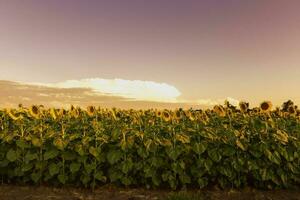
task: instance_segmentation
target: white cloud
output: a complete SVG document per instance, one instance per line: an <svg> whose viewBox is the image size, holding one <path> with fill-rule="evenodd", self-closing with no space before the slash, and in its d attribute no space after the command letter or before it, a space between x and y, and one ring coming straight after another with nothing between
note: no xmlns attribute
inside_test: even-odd
<svg viewBox="0 0 300 200"><path fill-rule="evenodd" d="M34 96L36 92L37 99L43 100L49 99L48 105L56 106L66 104L66 102L71 102L79 105L88 102L97 104L97 103L112 102L102 98L123 98L121 99L114 99L114 101L122 102L126 104L125 102L136 102L141 101L164 103L173 103L183 105L191 105L203 107L211 107L218 104L223 105L226 99L231 104L237 106L239 101L230 97L219 99L186 99L178 98L181 94L179 90L173 86L165 83L159 83L151 81L132 80L114 79L105 79L95 78L93 79L67 80L62 82L52 83L20 83L18 90L20 87L31 88ZM26 92L24 95L28 96Z"/></svg>
<svg viewBox="0 0 300 200"><path fill-rule="evenodd" d="M226 99L230 104L234 106L238 106L240 101L230 97L227 97Z"/></svg>
<svg viewBox="0 0 300 200"><path fill-rule="evenodd" d="M164 83L159 83L151 81L132 80L114 79L105 79L95 78L93 79L69 80L61 82L55 83L29 83L27 84L36 85L49 87L56 88L88 88L93 90L96 94L103 95L118 96L131 99L147 101L166 102L176 102L177 97L181 95L180 91L175 87L171 85Z"/></svg>
<svg viewBox="0 0 300 200"><path fill-rule="evenodd" d="M222 99L214 99L216 100L210 99L199 99L195 101L184 101L182 102L187 102L198 105L206 106L223 105L225 102L226 99L231 105L238 106L239 102L239 101L233 98L229 97Z"/></svg>

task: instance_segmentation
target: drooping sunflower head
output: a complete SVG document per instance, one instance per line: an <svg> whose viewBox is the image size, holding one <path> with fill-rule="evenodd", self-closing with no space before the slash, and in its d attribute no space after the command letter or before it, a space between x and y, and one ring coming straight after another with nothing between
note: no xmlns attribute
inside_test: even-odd
<svg viewBox="0 0 300 200"><path fill-rule="evenodd" d="M15 113L10 109L5 109L7 114L11 117L9 118L11 118L15 121L22 119L23 119L23 118L22 114L17 115L17 113Z"/></svg>
<svg viewBox="0 0 300 200"><path fill-rule="evenodd" d="M67 111L63 108L61 108L60 110L59 108L58 115L59 117L63 117L63 116L67 115Z"/></svg>
<svg viewBox="0 0 300 200"><path fill-rule="evenodd" d="M174 117L177 119L181 119L182 118L182 114L180 110L176 109L174 113Z"/></svg>
<svg viewBox="0 0 300 200"><path fill-rule="evenodd" d="M214 112L218 114L218 115L223 117L224 116L226 115L225 108L224 110L223 106L219 105L215 105L213 109Z"/></svg>
<svg viewBox="0 0 300 200"><path fill-rule="evenodd" d="M171 116L169 112L170 111L164 110L162 114L162 118L163 118L165 122L166 120L166 122L171 120Z"/></svg>
<svg viewBox="0 0 300 200"><path fill-rule="evenodd" d="M72 104L70 107L70 111L74 111L75 109L75 108Z"/></svg>
<svg viewBox="0 0 300 200"><path fill-rule="evenodd" d="M300 116L300 109L297 109L296 111L296 115L299 116Z"/></svg>
<svg viewBox="0 0 300 200"><path fill-rule="evenodd" d="M37 118L39 118L39 107L35 105L31 106L29 109L29 113L32 117Z"/></svg>
<svg viewBox="0 0 300 200"><path fill-rule="evenodd" d="M291 114L295 114L296 112L296 110L294 106L289 106L288 108L288 112Z"/></svg>
<svg viewBox="0 0 300 200"><path fill-rule="evenodd" d="M272 108L272 103L269 101L265 101L261 103L260 106L260 110L263 112L267 112L271 110Z"/></svg>
<svg viewBox="0 0 300 200"><path fill-rule="evenodd" d="M72 117L77 118L78 118L80 114L80 110L78 108L74 107L72 108L71 106L70 114Z"/></svg>
<svg viewBox="0 0 300 200"><path fill-rule="evenodd" d="M94 106L88 106L87 109L87 113L89 116L93 116L94 115L96 110Z"/></svg>
<svg viewBox="0 0 300 200"><path fill-rule="evenodd" d="M289 107L294 105L294 102L290 100L287 101L282 104L282 110L286 112L287 112Z"/></svg>
<svg viewBox="0 0 300 200"><path fill-rule="evenodd" d="M54 108L51 108L50 110L50 114L53 119L56 120L57 118L56 112Z"/></svg>
<svg viewBox="0 0 300 200"><path fill-rule="evenodd" d="M249 108L249 103L241 101L239 104L240 110L243 112L247 112Z"/></svg>

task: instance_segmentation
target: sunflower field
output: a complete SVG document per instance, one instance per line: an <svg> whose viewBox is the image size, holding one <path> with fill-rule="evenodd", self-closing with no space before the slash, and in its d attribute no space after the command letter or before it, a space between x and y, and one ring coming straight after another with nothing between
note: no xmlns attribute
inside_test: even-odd
<svg viewBox="0 0 300 200"><path fill-rule="evenodd" d="M149 188L170 188L174 189L184 187L202 188L211 185L218 185L223 188L251 186L259 188L287 188L300 184L300 111L294 103L290 101L285 102L282 107L273 109L271 102L265 101L258 107L250 109L248 103L242 101L238 107L232 106L227 102L223 105L216 105L213 109L201 110L190 109L164 110L149 109L145 110L135 110L107 109L90 106L86 109L72 106L69 110L61 109L47 108L35 105L27 108L20 105L17 109L0 109L0 176L2 183L61 185L68 185L92 188L109 183L125 186L141 186Z"/></svg>

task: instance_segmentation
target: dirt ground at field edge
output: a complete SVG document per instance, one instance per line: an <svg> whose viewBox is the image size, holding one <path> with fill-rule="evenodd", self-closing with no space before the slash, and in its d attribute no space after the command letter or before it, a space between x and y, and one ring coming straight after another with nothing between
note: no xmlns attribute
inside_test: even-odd
<svg viewBox="0 0 300 200"><path fill-rule="evenodd" d="M42 186L27 186L5 185L0 185L0 200L111 200L140 200L144 199L149 200L163 200L172 191L162 190L131 189L111 187L112 186L106 186L96 189L94 192L88 189L72 188L57 188ZM249 188L246 188L242 190L221 190L217 189L195 190L189 190L189 192L194 193L196 192L202 194L202 199L213 200L300 200L300 189L288 190L277 190L267 191L257 190Z"/></svg>

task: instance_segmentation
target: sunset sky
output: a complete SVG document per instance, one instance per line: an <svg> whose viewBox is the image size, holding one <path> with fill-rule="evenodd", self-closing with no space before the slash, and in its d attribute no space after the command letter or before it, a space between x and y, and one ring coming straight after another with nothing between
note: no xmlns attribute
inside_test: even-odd
<svg viewBox="0 0 300 200"><path fill-rule="evenodd" d="M145 107L192 106L210 106L228 99L234 103L238 100L247 100L254 106L264 100L271 100L275 105L279 105L284 101L290 99L300 104L300 1L296 0L147 0L48 0L0 0L0 106L13 106L19 103L27 104L36 103L59 107L71 103L85 106L91 104L126 107Z"/></svg>

